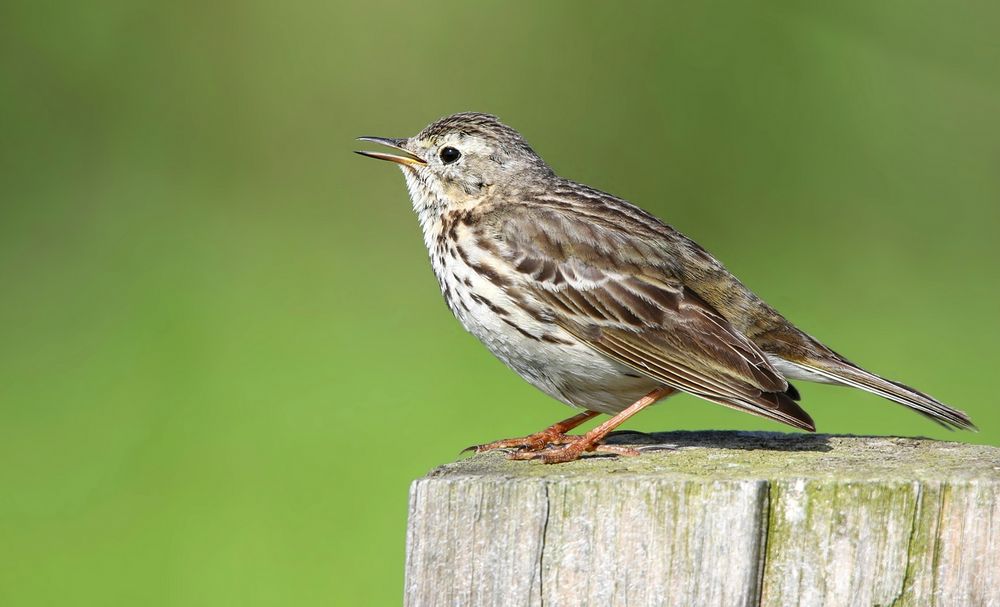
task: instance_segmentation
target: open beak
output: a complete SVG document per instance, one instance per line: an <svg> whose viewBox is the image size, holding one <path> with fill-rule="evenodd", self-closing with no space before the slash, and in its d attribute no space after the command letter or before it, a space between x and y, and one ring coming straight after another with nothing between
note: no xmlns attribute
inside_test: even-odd
<svg viewBox="0 0 1000 607"><path fill-rule="evenodd" d="M414 165L418 166L427 164L424 160L404 149L401 145L407 140L368 136L358 137L358 140L378 143L396 149L404 154L400 155L386 153L365 151L356 151L357 154L377 159L390 161L401 165L408 166Z"/></svg>

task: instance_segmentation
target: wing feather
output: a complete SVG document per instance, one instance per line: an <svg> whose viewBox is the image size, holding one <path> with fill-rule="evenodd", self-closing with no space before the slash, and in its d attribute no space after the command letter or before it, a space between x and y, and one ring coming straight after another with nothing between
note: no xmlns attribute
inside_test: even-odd
<svg viewBox="0 0 1000 607"><path fill-rule="evenodd" d="M700 296L684 284L683 276L669 263L669 255L635 234L624 234L603 223L587 222L562 209L533 208L531 218L516 217L508 209L493 236L500 243L511 269L524 275L534 296L549 307L555 322L593 349L657 381L708 400L800 428L814 430L812 419L786 394L788 382L771 364L764 352ZM623 248L616 245L627 240L630 246Z"/></svg>

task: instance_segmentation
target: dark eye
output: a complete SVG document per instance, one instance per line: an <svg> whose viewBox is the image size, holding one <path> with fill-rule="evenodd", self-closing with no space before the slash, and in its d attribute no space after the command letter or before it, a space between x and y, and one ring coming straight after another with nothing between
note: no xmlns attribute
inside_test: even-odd
<svg viewBox="0 0 1000 607"><path fill-rule="evenodd" d="M441 159L444 164L450 164L458 160L461 156L460 151L455 148L450 146L446 146L440 150L439 155Z"/></svg>

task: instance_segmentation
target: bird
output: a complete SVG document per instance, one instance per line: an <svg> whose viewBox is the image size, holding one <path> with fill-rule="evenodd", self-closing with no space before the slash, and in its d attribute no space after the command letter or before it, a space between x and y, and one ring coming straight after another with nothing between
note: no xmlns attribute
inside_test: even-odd
<svg viewBox="0 0 1000 607"><path fill-rule="evenodd" d="M638 455L632 447L604 443L608 434L634 414L679 392L811 432L816 430L812 418L800 405L800 392L790 381L818 382L861 389L907 407L948 428L976 430L969 416L918 390L863 369L796 327L746 286L703 247L648 212L623 199L556 174L519 133L490 113L464 112L442 117L410 138L358 137L391 148L393 152L356 151L363 156L392 162L400 167L444 301L463 327L521 377L551 397L582 411L533 434L470 447L478 453L501 449L511 458L562 464L592 453ZM584 434L569 431L604 413L611 417Z"/></svg>

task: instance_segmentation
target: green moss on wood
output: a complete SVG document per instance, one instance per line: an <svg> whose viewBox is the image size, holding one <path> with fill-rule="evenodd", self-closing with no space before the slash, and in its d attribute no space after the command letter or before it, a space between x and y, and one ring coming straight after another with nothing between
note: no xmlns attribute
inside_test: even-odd
<svg viewBox="0 0 1000 607"><path fill-rule="evenodd" d="M533 580L524 590L527 605L564 598L564 593L601 598L606 605L637 593L686 598L677 604L750 604L773 605L856 604L888 606L1000 604L1000 483L1000 448L908 438L729 432L677 432L650 435L623 433L614 440L647 450L636 458L591 457L560 466L509 460L501 452L479 455L438 468L415 484L416 505L427 502L411 520L432 543L412 545L408 576L437 575L440 556L455 554L443 582L435 577L421 588L437 588L460 580L480 578L486 572L525 569L524 555L538 556L527 568L532 574L494 580L503 594L520 579ZM475 564L466 577L451 572L469 563ZM528 546L520 556L505 558L520 546Z"/></svg>
<svg viewBox="0 0 1000 607"><path fill-rule="evenodd" d="M431 476L497 475L505 477L534 478L596 477L608 475L652 475L669 478L710 478L722 480L812 478L862 481L888 479L924 480L1000 479L1000 448L913 438L713 431L709 432L677 432L650 434L624 433L613 437L614 443L638 446L644 454L633 458L590 456L568 464L546 465L538 462L512 461L499 452L476 455L432 471Z"/></svg>

